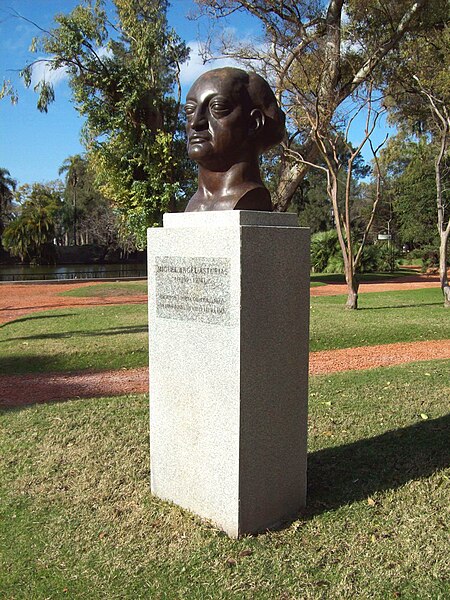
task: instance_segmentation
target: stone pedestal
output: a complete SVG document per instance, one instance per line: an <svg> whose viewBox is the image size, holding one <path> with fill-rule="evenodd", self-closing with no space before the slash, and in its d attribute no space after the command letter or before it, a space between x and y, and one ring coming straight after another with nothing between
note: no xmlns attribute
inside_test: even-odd
<svg viewBox="0 0 450 600"><path fill-rule="evenodd" d="M151 489L155 495L180 505L213 522L232 537L262 531L296 514L306 501L307 404L309 295L309 230L297 227L296 215L250 211L216 211L164 215L164 228L148 229L148 248L150 360L150 421Z"/></svg>

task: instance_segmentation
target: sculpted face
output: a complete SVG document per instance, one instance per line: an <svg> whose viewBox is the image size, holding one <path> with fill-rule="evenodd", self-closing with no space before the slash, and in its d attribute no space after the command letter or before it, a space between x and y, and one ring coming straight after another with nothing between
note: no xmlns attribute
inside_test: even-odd
<svg viewBox="0 0 450 600"><path fill-rule="evenodd" d="M188 156L201 165L215 171L227 170L229 166L243 159L248 151L246 142L249 136L250 120L251 109L243 91L243 85L238 77L224 77L220 72L212 71L200 77L193 85L187 96L185 107L187 122L186 128L188 140Z"/></svg>

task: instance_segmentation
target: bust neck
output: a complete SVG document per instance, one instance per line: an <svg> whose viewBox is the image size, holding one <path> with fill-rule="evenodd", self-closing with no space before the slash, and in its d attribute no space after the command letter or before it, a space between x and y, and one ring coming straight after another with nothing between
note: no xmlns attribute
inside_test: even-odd
<svg viewBox="0 0 450 600"><path fill-rule="evenodd" d="M187 206L186 211L219 210L248 209L257 209L260 203L260 210L271 210L270 196L261 179L258 163L258 159L251 161L243 161L234 164L225 171L213 171L199 164L198 189Z"/></svg>

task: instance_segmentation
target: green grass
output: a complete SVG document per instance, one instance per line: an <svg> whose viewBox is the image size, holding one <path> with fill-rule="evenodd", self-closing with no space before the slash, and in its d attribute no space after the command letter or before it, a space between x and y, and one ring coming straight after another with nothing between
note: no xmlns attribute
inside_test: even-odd
<svg viewBox="0 0 450 600"><path fill-rule="evenodd" d="M85 286L64 292L60 294L61 296L76 297L111 297L130 296L147 294L147 281L138 281L134 282L124 282L104 283Z"/></svg>
<svg viewBox="0 0 450 600"><path fill-rule="evenodd" d="M121 296L129 296L147 294L147 281L136 281L134 282L125 282L103 283L92 285L88 285L61 293L60 296L77 297L98 297ZM388 280L394 278L398 278L407 275L411 275L411 270L400 270L393 273L374 273L364 274L360 276L360 280L364 282ZM328 283L345 283L344 275L338 274L311 274L311 287L316 287L324 285Z"/></svg>
<svg viewBox="0 0 450 600"><path fill-rule="evenodd" d="M401 342L407 342L450 338L450 321L448 310L444 309L441 290L437 288L360 294L359 311L348 311L343 308L345 296L316 297L311 299L311 340L310 351Z"/></svg>
<svg viewBox="0 0 450 600"><path fill-rule="evenodd" d="M379 599L394 598L442 600L450 596L448 552L448 503L450 474L448 470L448 432L449 360L313 378L310 391L309 482L308 507L304 514L278 531L235 541L185 511L149 495L148 410L146 396L81 400L5 411L2 418L0 477L0 558L0 586L2 597L27 600L48 598L185 600L224 599Z"/></svg>
<svg viewBox="0 0 450 600"><path fill-rule="evenodd" d="M0 364L2 374L90 369L103 370L138 367L148 365L147 340L147 308L145 304L101 307L72 308L32 314L0 326ZM428 289L396 292L370 293L361 295L359 311L347 311L343 308L345 296L311 298L311 351L388 343L448 338L450 334L450 321L448 312L442 306L442 298L440 289Z"/></svg>
<svg viewBox="0 0 450 600"><path fill-rule="evenodd" d="M83 308L70 308L31 314L0 326L0 361L2 374L90 369L101 370L131 368L148 364L147 305L142 304Z"/></svg>
<svg viewBox="0 0 450 600"><path fill-rule="evenodd" d="M403 269L401 268L392 272L382 272L364 273L358 275L358 280L363 283L372 282L379 282L388 281L391 279L396 279L413 274L410 269ZM339 283L345 283L345 278L344 274L312 273L310 276L312 282L318 281L326 284Z"/></svg>

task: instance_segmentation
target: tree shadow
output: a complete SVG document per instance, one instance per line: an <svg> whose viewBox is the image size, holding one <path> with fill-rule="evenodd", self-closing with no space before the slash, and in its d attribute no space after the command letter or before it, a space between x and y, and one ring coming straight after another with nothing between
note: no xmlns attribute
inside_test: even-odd
<svg viewBox="0 0 450 600"><path fill-rule="evenodd" d="M79 330L70 332L48 333L25 336L11 337L6 340L0 341L0 343L15 341L46 340L70 338L74 336L85 337L100 337L117 335L122 334L130 334L143 333L148 331L148 327L145 325L138 325L134 326L114 327L104 330Z"/></svg>
<svg viewBox="0 0 450 600"><path fill-rule="evenodd" d="M45 315L32 315L25 317L20 318L0 324L0 328L4 328L10 325L31 320L44 319L49 319L74 316L77 313L63 313L65 314ZM7 310L5 309L0 309L1 310Z"/></svg>
<svg viewBox="0 0 450 600"><path fill-rule="evenodd" d="M424 421L405 428L387 432L381 435L342 446L328 448L311 453L308 457L308 505L301 515L308 518L366 498L377 492L398 488L410 481L430 476L435 472L450 465L450 414L433 420Z"/></svg>
<svg viewBox="0 0 450 600"><path fill-rule="evenodd" d="M441 306L443 302L437 301L436 302L422 303L395 305L386 306L364 307L359 307L357 310L366 311L393 309L417 308L432 306Z"/></svg>

